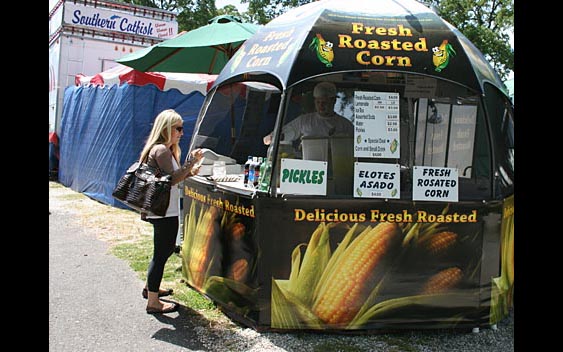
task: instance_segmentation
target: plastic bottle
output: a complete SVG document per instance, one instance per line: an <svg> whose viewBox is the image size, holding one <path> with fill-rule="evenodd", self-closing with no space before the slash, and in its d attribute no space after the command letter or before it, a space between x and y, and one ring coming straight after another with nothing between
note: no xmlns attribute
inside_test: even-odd
<svg viewBox="0 0 563 352"><path fill-rule="evenodd" d="M245 186L248 184L249 178L249 171L250 165L252 161L252 156L248 156L248 158L245 164L244 165L244 184Z"/></svg>
<svg viewBox="0 0 563 352"><path fill-rule="evenodd" d="M247 186L252 187L254 187L255 171L255 170L257 163L257 158L255 155L253 158L252 156L252 161L250 162L248 174L248 181Z"/></svg>
<svg viewBox="0 0 563 352"><path fill-rule="evenodd" d="M258 157L257 160L254 170L255 171L255 175L253 180L253 184L255 188L257 188L259 183L261 172L260 174L263 161L263 159L262 157Z"/></svg>
<svg viewBox="0 0 563 352"><path fill-rule="evenodd" d="M261 191L263 191L267 192L269 187L271 171L271 165L270 161L266 158L264 158L263 162L260 168L260 177L258 189Z"/></svg>

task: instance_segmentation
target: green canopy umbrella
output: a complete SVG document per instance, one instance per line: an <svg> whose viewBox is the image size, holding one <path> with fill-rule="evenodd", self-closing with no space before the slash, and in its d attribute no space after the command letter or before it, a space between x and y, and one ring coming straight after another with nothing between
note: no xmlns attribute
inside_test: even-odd
<svg viewBox="0 0 563 352"><path fill-rule="evenodd" d="M218 74L227 62L244 42L256 32L260 25L245 23L237 16L223 15L209 20L209 24L187 32L175 38L167 40L124 56L115 61L143 72L174 72Z"/></svg>

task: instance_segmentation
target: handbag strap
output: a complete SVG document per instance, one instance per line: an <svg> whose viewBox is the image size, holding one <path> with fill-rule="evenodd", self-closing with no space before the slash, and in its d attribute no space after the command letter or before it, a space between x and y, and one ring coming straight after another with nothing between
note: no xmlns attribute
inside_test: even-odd
<svg viewBox="0 0 563 352"><path fill-rule="evenodd" d="M150 167L154 168L158 171L158 175L159 177L167 174L163 172L163 171L159 166L155 158L155 162L156 166L151 166L148 164L148 160L150 153L155 146L157 144L154 144L146 155L144 159L145 160L141 160L140 164L145 164L149 166Z"/></svg>

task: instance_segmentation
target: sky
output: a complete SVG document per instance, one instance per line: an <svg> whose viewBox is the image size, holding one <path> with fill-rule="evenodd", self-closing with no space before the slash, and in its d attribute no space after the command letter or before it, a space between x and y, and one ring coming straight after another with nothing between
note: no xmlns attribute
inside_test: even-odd
<svg viewBox="0 0 563 352"><path fill-rule="evenodd" d="M238 8L240 14L241 13L246 11L248 7L248 3L242 4L241 5L240 1L234 0L215 0L215 4L217 9L223 8L225 6L230 4L233 5Z"/></svg>

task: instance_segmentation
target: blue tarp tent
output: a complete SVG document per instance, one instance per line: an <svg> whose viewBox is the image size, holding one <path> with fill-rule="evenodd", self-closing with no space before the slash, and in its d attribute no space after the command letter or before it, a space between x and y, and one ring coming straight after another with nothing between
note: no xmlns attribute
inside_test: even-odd
<svg viewBox="0 0 563 352"><path fill-rule="evenodd" d="M61 121L59 179L62 184L106 204L124 208L126 207L111 196L112 191L120 177L131 164L137 160L157 114L163 110L170 108L175 109L184 119L184 137L181 141L182 157L186 155L196 119L204 99L204 94L209 81L185 82L191 93L182 88L182 82L175 73L174 83L169 85L179 89L160 90L155 84L147 84L146 78L140 87L134 79L109 86L84 85L67 87L65 91ZM192 89L198 84L203 84L203 89Z"/></svg>

